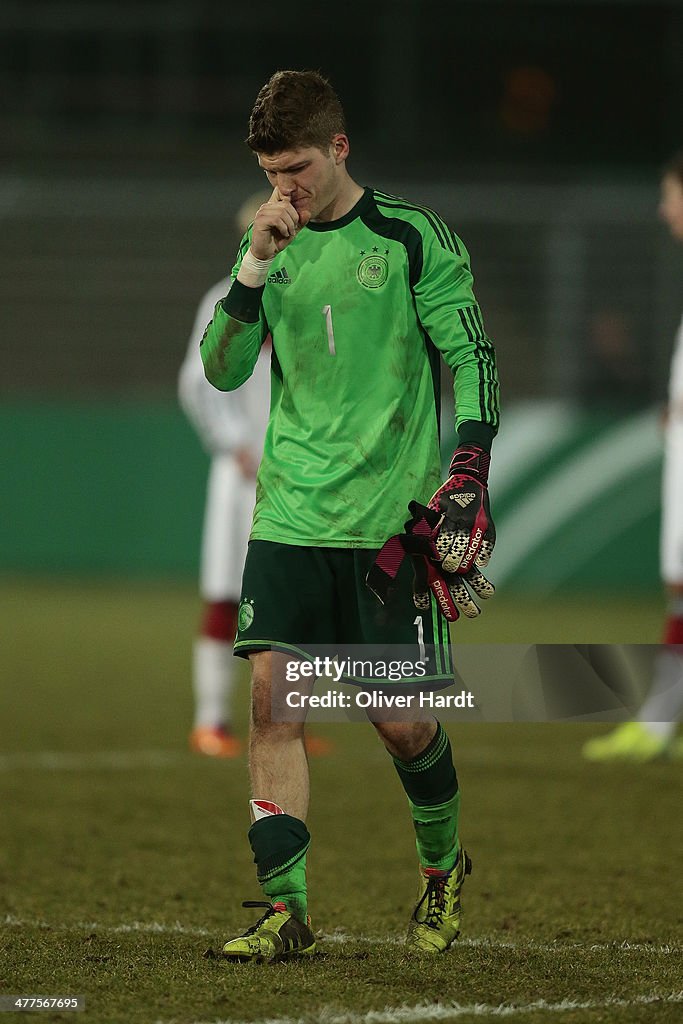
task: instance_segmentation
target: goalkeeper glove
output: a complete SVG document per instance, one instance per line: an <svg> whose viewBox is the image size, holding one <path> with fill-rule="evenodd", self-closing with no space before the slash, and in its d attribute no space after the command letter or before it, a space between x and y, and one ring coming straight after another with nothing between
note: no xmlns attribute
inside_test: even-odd
<svg viewBox="0 0 683 1024"><path fill-rule="evenodd" d="M490 512L487 486L490 455L478 446L466 444L457 448L452 458L449 471L449 479L437 490L427 506L441 517L433 537L439 561L443 570L448 573L467 574L476 566L483 567L488 563L495 543L495 529Z"/></svg>
<svg viewBox="0 0 683 1024"><path fill-rule="evenodd" d="M406 555L410 555L414 567L413 600L416 608L423 611L429 608L431 591L442 614L449 621L458 620L460 610L468 617L476 617L481 611L471 598L468 587L483 600L494 594L494 586L474 567L464 574L444 571L435 545L435 541L442 518L437 512L414 501L408 506L412 517L405 525L403 534L393 536L384 544L366 577L366 583L383 605L389 600L397 573Z"/></svg>
<svg viewBox="0 0 683 1024"><path fill-rule="evenodd" d="M466 617L475 618L480 614L480 609L470 596L470 589L481 599L486 600L495 593L495 589L474 564L464 573L446 571L439 562L436 547L441 516L433 510L414 501L408 505L414 519L406 525L406 532L420 528L420 523L426 523L431 529L429 536L430 554L412 554L414 572L413 599L416 609L425 610L429 608L431 591L442 614L450 621L456 621L461 611Z"/></svg>

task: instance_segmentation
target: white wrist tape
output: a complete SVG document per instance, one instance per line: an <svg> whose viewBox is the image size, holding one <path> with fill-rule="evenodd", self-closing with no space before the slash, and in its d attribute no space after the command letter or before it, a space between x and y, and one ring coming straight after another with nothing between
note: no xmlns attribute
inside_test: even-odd
<svg viewBox="0 0 683 1024"><path fill-rule="evenodd" d="M248 287L260 287L266 283L269 268L275 257L273 257L263 260L256 257L249 248L244 256L236 279Z"/></svg>

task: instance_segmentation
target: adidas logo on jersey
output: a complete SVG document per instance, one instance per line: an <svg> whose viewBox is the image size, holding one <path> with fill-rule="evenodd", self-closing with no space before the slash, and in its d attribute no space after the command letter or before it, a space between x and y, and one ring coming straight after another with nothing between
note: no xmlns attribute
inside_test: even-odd
<svg viewBox="0 0 683 1024"><path fill-rule="evenodd" d="M466 492L468 493L456 494L450 494L450 500L457 502L462 508L466 508L476 497L476 493Z"/></svg>
<svg viewBox="0 0 683 1024"><path fill-rule="evenodd" d="M291 279L289 276L285 266L282 267L282 268L274 272L268 277L267 282L275 284L287 284L291 283Z"/></svg>

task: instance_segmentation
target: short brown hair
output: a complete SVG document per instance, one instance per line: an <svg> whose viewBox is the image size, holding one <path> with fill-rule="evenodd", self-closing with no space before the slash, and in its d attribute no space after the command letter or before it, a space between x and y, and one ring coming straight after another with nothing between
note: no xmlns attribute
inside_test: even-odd
<svg viewBox="0 0 683 1024"><path fill-rule="evenodd" d="M328 80L316 71L303 71L283 70L275 73L259 92L250 117L247 144L253 151L269 155L313 145L325 152L335 134L346 134L345 118L340 100Z"/></svg>

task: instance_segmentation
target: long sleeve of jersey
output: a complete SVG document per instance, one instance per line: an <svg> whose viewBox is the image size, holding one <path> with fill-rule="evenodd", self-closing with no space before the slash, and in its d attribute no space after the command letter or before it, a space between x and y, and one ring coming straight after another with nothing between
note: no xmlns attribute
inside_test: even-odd
<svg viewBox="0 0 683 1024"><path fill-rule="evenodd" d="M440 353L454 375L455 425L461 441L475 442L488 449L498 429L499 393L494 348L484 329L481 313L473 292L473 282L467 250L462 242L433 210L374 189L373 202L363 214L363 220L383 238L403 243L406 261L406 283L412 296L416 316L435 379L439 376L437 362ZM383 250L381 244L370 249L380 258Z"/></svg>
<svg viewBox="0 0 683 1024"><path fill-rule="evenodd" d="M206 377L213 386L222 391L234 391L251 376L262 344L268 331L261 304L264 288L250 288L235 280L245 253L250 243L251 228L242 240L232 274L233 284L226 297L216 304L213 315L201 341L200 351Z"/></svg>
<svg viewBox="0 0 683 1024"><path fill-rule="evenodd" d="M499 419L499 389L494 348L485 330L480 309L474 295L468 253L462 241L432 212L431 223L423 222L421 267L413 289L419 319L428 336L441 353L454 375L455 423L458 432L468 422L486 425L490 430L482 432L482 441L488 434L489 442L497 431Z"/></svg>
<svg viewBox="0 0 683 1024"><path fill-rule="evenodd" d="M232 280L228 278L218 283L205 294L198 307L186 354L179 373L178 384L178 394L181 407L196 431L204 447L210 454L231 453L236 449L254 444L254 426L250 419L241 391L229 396L217 390L207 381L200 355L199 345L207 322L211 317L216 305L229 291Z"/></svg>

